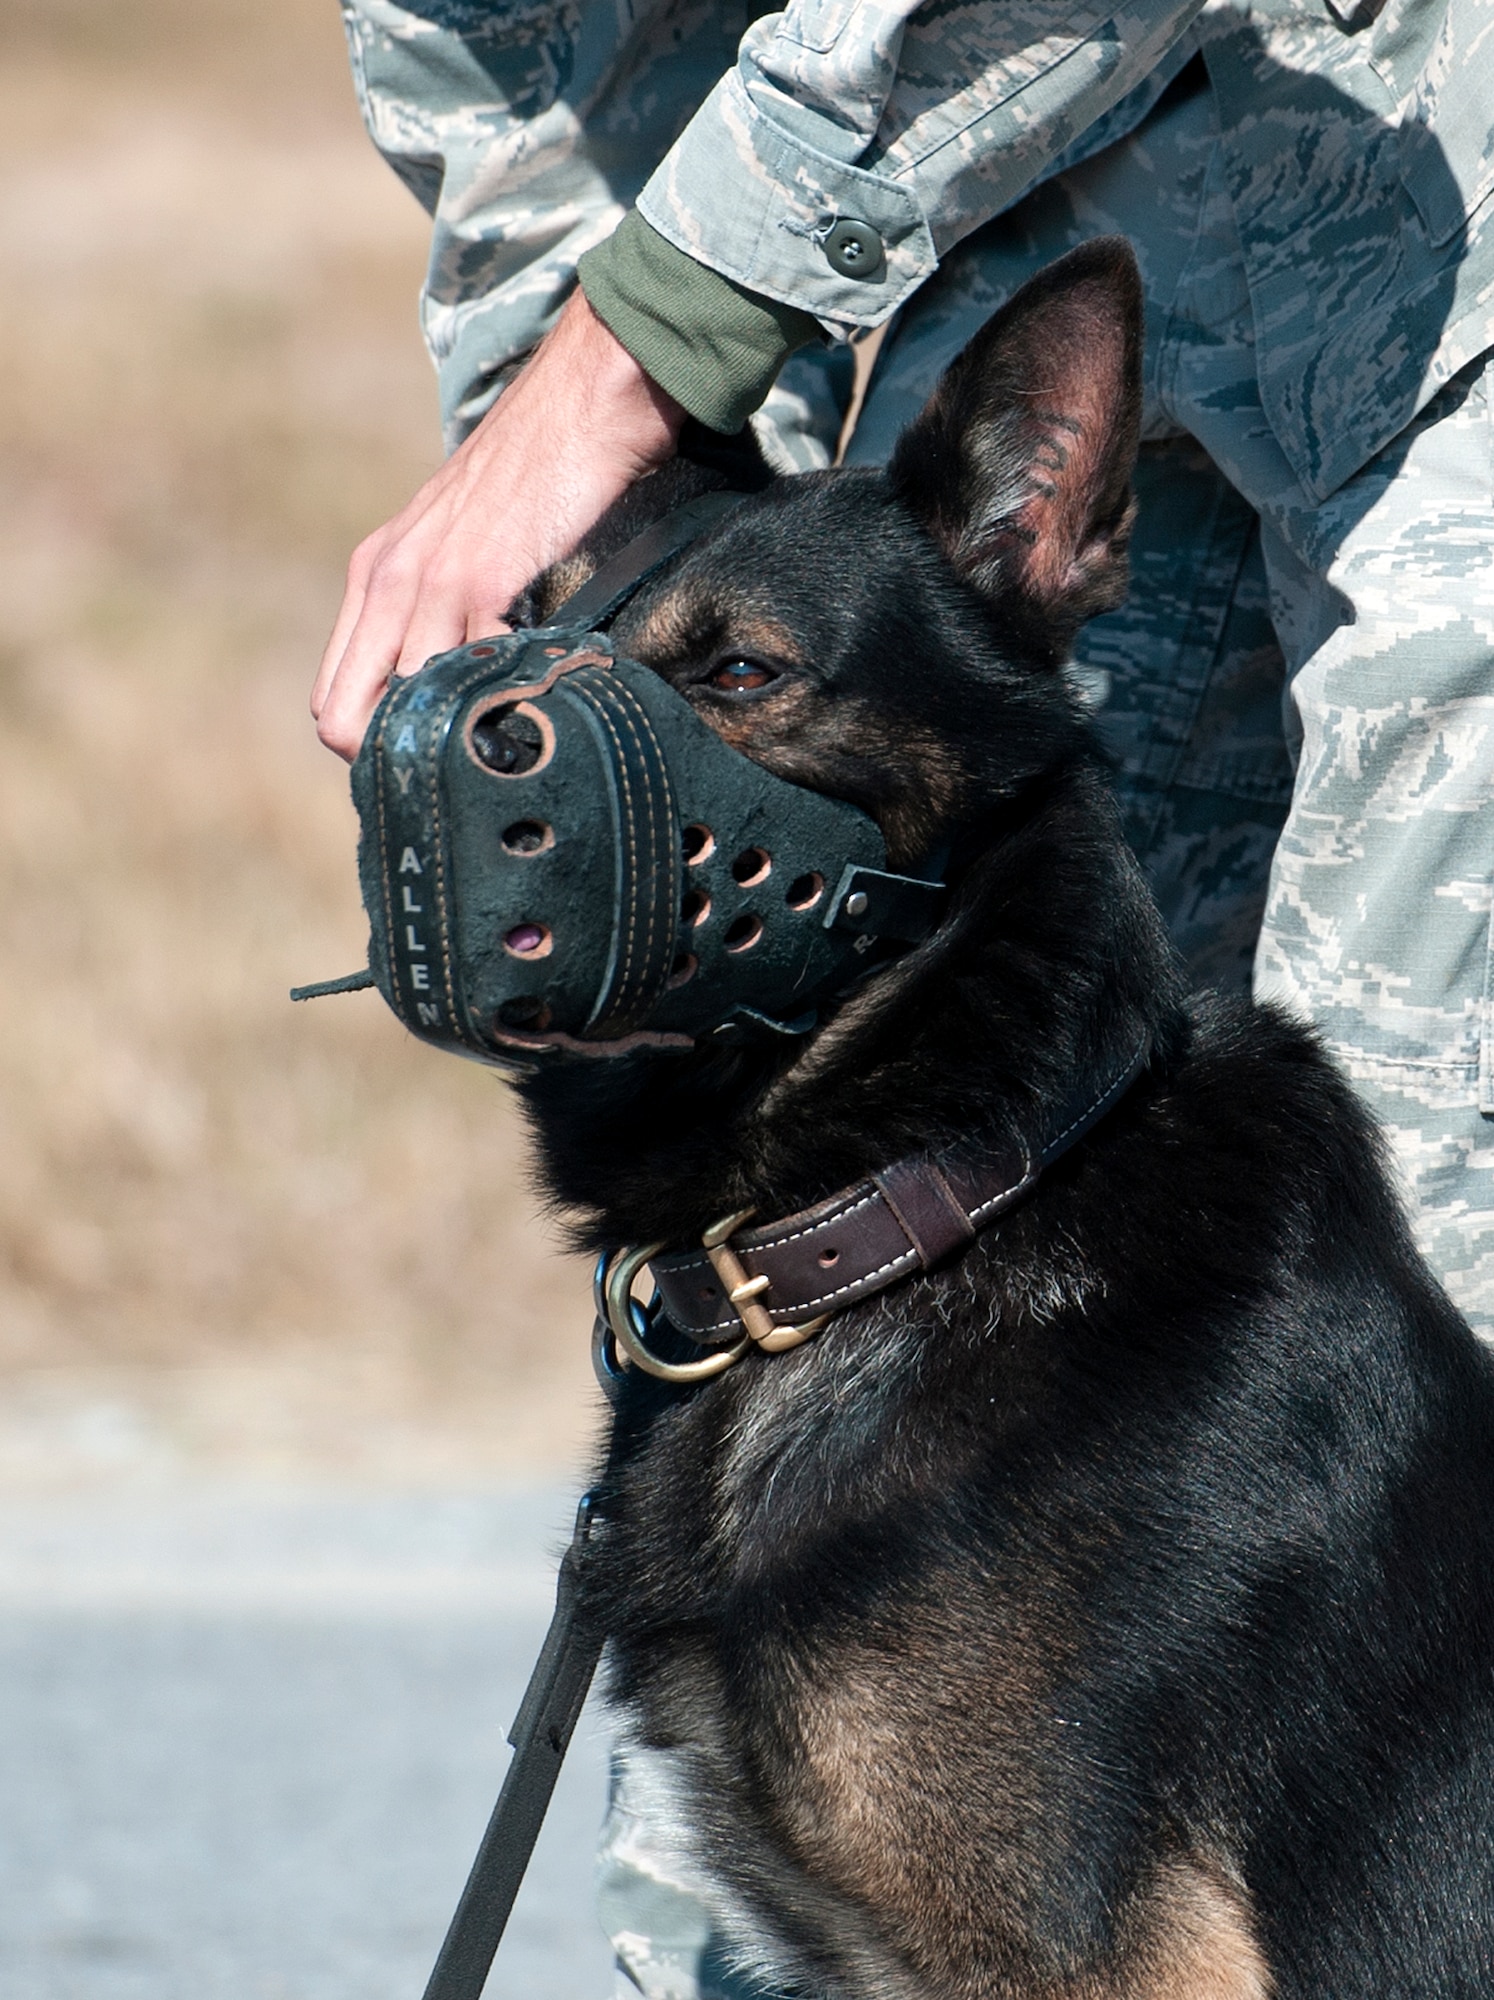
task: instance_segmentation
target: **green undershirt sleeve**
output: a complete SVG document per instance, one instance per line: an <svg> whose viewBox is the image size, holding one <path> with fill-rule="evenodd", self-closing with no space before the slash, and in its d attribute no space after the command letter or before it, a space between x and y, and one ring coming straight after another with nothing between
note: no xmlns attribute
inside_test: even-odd
<svg viewBox="0 0 1494 2000"><path fill-rule="evenodd" d="M821 329L813 315L751 292L683 253L632 210L607 240L584 254L577 265L580 285L591 307L650 377L697 420L716 432L737 433L764 398L791 353L818 337Z"/></svg>

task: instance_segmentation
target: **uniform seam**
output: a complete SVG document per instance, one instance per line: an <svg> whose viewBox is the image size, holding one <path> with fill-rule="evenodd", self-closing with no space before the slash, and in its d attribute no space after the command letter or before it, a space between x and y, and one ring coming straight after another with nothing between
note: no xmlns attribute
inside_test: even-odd
<svg viewBox="0 0 1494 2000"><path fill-rule="evenodd" d="M1381 1069L1409 1070L1429 1074L1444 1074L1465 1079L1478 1076L1482 1066L1478 1056L1456 1060L1421 1057L1383 1055L1376 1052L1368 1052L1348 1044L1330 1041L1326 1044L1339 1061L1351 1068L1357 1066Z"/></svg>

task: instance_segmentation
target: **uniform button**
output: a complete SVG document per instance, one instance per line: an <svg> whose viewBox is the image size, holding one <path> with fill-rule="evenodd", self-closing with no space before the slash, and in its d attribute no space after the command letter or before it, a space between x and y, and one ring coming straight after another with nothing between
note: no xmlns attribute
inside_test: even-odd
<svg viewBox="0 0 1494 2000"><path fill-rule="evenodd" d="M884 262L884 246L879 232L866 222L843 218L836 223L824 241L823 248L827 261L838 274L851 279L871 279L881 272Z"/></svg>

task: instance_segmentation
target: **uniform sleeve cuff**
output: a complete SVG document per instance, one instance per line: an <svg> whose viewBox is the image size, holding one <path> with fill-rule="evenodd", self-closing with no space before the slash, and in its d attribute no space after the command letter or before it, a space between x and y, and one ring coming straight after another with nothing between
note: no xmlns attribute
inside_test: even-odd
<svg viewBox="0 0 1494 2000"><path fill-rule="evenodd" d="M934 240L915 189L886 173L860 168L823 151L767 113L751 95L741 73L735 69L721 79L638 196L637 211L666 241L763 299L775 299L812 314L823 327L840 333L881 325L938 267ZM839 240L848 229L858 240L859 255L847 259Z"/></svg>
<svg viewBox="0 0 1494 2000"><path fill-rule="evenodd" d="M593 310L651 378L699 421L717 432L736 433L763 402L788 356L820 335L819 323L808 313L750 291L678 249L633 211L626 215L610 238L580 257L578 279Z"/></svg>

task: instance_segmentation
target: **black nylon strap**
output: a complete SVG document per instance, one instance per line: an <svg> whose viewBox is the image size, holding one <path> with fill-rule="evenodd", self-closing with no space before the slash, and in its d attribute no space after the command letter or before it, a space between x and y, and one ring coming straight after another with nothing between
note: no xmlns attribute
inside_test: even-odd
<svg viewBox="0 0 1494 2000"><path fill-rule="evenodd" d="M703 494L671 511L630 541L554 612L548 622L599 629L652 573L677 552L742 503L747 496L737 489Z"/></svg>
<svg viewBox="0 0 1494 2000"><path fill-rule="evenodd" d="M579 1505L573 1538L559 1568L555 1613L508 1739L515 1752L456 1910L424 1992L424 2000L479 2000L534 1848L567 1749L596 1669L605 1638L583 1618L578 1601L581 1554L591 1531L593 1495L586 1494Z"/></svg>
<svg viewBox="0 0 1494 2000"><path fill-rule="evenodd" d="M1037 1157L1037 1166L1048 1167L1086 1136L1126 1094L1150 1061L1153 1053L1151 1035L1145 1033L1128 1062L1097 1095L1076 1094L1060 1115L1064 1122L1046 1139Z"/></svg>

